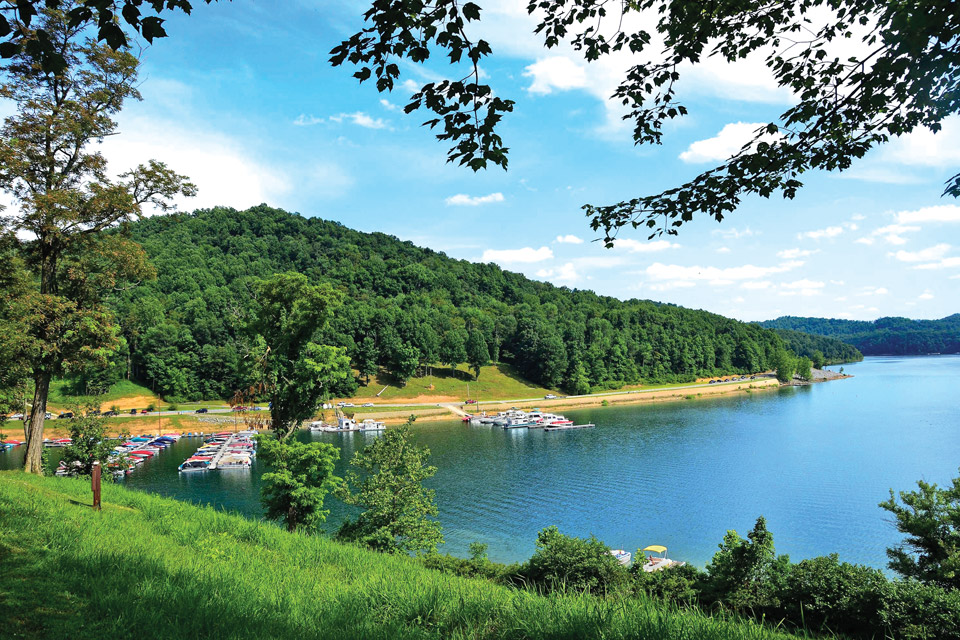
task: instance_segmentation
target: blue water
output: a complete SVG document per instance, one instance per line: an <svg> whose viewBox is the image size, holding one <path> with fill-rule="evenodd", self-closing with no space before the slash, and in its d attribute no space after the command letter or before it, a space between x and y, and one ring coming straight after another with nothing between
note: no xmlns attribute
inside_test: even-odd
<svg viewBox="0 0 960 640"><path fill-rule="evenodd" d="M956 400L960 371L959 356L905 358L877 357L844 367L854 378L809 386L723 398L564 412L577 422L596 422L596 429L549 433L462 425L459 421L415 425L416 440L432 449L431 463L439 468L429 485L435 489L446 542L445 551L464 556L470 541L487 542L491 560L516 562L532 555L537 531L554 523L566 534L595 535L612 547L633 549L655 543L668 545L671 557L705 565L728 528L745 534L762 513L774 535L778 551L796 560L837 551L842 560L885 567L885 548L901 539L887 513L876 506L889 495L889 489L909 490L919 478L945 484L960 467L960 405ZM261 517L257 488L263 464L250 471L179 475L175 468L198 444L185 439L126 479L128 486ZM365 434L303 434L301 439L331 442L342 449L341 475L352 453L377 436ZM331 528L345 515L344 507L330 497ZM0 467L16 465L22 450L0 455Z"/></svg>

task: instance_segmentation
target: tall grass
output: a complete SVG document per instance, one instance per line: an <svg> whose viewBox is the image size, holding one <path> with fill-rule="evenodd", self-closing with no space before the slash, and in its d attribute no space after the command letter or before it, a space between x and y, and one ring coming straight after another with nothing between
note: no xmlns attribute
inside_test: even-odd
<svg viewBox="0 0 960 640"><path fill-rule="evenodd" d="M380 555L320 538L286 533L276 526L111 485L104 487L104 510L98 514L89 508L89 484L79 480L34 477L8 471L0 474L0 625L2 637L23 638L308 638L464 638L551 639L621 638L713 640L789 638L752 624L717 619L641 600L604 599L581 595L542 595L430 571L410 558Z"/></svg>

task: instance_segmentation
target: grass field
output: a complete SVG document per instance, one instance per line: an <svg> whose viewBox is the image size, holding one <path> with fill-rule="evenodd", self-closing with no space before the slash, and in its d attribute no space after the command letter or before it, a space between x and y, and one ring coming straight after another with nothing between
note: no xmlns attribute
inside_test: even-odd
<svg viewBox="0 0 960 640"><path fill-rule="evenodd" d="M109 638L262 638L425 639L429 638L582 639L770 640L791 638L750 623L740 623L664 608L643 599L603 599L582 595L546 596L429 571L410 558L380 555L315 537L287 533L278 527L112 485L104 486L104 511L91 511L88 481L37 477L2 471L0 478L0 623L3 638L69 638L77 640Z"/></svg>
<svg viewBox="0 0 960 640"><path fill-rule="evenodd" d="M433 375L410 379L404 387L396 386L393 380L383 373L358 390L354 398L364 401L382 402L415 400L420 397L424 402L461 401L470 398L481 400L506 399L535 397L560 392L532 384L521 378L509 364L483 366L478 380L474 380L473 372L468 370L463 364L455 371L447 367L432 367ZM387 387L380 396L375 395Z"/></svg>

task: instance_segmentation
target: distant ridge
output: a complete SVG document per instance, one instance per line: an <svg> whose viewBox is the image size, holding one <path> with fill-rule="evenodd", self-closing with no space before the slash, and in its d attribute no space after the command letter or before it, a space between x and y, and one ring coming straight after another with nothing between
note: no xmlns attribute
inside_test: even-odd
<svg viewBox="0 0 960 640"><path fill-rule="evenodd" d="M854 346L865 355L923 355L935 353L960 353L960 312L937 320L917 320L901 317L883 317L871 322L830 318L785 316L759 323L763 327L780 330L789 330L836 338Z"/></svg>

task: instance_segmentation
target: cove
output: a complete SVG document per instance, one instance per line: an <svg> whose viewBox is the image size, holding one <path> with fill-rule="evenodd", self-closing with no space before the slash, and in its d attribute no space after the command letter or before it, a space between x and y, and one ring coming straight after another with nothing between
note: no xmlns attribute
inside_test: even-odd
<svg viewBox="0 0 960 640"><path fill-rule="evenodd" d="M429 485L435 490L446 542L442 551L464 556L471 541L487 542L492 560L504 562L522 561L532 554L537 531L554 523L567 535L594 535L612 547L632 550L654 543L668 545L671 557L703 566L710 559L728 528L745 535L760 514L766 517L779 553L789 553L793 560L836 552L842 560L885 568L885 549L902 538L876 503L887 498L889 489L911 490L919 478L944 484L957 475L960 462L960 405L954 400L960 375L960 356L872 357L843 367L853 378L814 385L712 399L563 411L577 422L596 422L597 429L550 433L464 425L458 422L425 423L414 427L418 443L429 447L438 472ZM124 480L128 486L261 518L258 496L262 463L247 472L177 473L176 468L198 445L198 440L185 438ZM337 473L342 475L352 454L377 435L301 433L299 439L331 442L342 450ZM349 514L344 506L329 497L329 530ZM14 468L22 462L23 449L0 454L0 468Z"/></svg>

